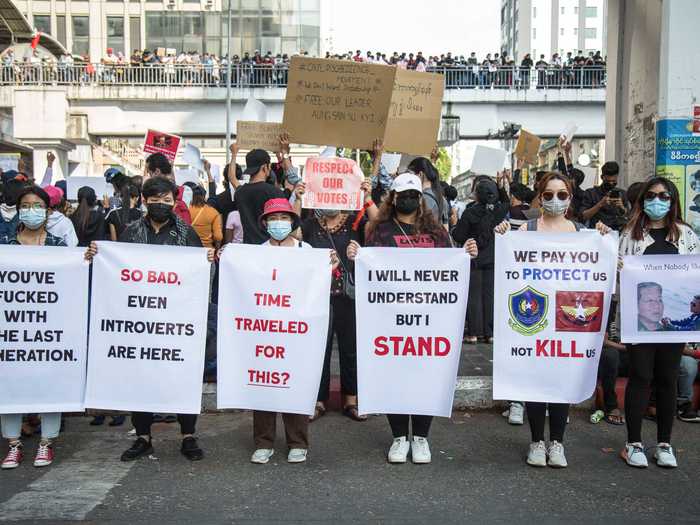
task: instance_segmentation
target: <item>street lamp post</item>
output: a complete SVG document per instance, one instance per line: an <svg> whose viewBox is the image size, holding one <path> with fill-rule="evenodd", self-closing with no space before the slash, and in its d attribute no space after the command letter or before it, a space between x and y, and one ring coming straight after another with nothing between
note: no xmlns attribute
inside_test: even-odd
<svg viewBox="0 0 700 525"><path fill-rule="evenodd" d="M232 0L228 0L228 16L227 24L228 28L227 35L227 54L228 58L227 63L227 84L226 107L226 163L228 164L233 160L235 163L235 159L231 159L231 153L230 149L231 143L231 90L232 64L231 48L232 14Z"/></svg>

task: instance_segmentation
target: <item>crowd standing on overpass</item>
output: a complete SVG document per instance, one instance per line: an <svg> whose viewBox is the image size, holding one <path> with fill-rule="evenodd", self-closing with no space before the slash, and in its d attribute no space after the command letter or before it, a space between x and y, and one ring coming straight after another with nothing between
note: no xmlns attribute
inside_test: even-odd
<svg viewBox="0 0 700 525"><path fill-rule="evenodd" d="M173 49L135 50L128 56L109 47L99 61L88 56L78 57L68 54L40 58L36 49L29 57L16 57L11 47L2 53L2 83L76 84L190 85L220 87L227 86L229 57L207 52L189 51L177 51ZM534 57L527 53L518 63L505 53L488 54L482 58L472 52L468 56L451 53L425 56L420 50L415 53L387 53L355 50L342 54L327 53L325 58L374 64L389 65L404 69L444 74L446 78L446 87L450 89L569 89L598 88L606 86L605 59L600 52L567 52L565 57L558 55ZM286 87L290 55L268 52L264 54L257 50L231 56L232 86L267 86ZM300 51L300 55L308 56L308 52Z"/></svg>
<svg viewBox="0 0 700 525"><path fill-rule="evenodd" d="M531 187L522 182L520 169L474 180L470 202L457 203L455 188L439 182L436 148L430 158L417 157L402 174L388 173L381 161L384 142L375 139L371 152L372 170L364 184L364 205L359 212L301 209L305 186L291 160L288 135L282 135L275 163L264 149L252 149L246 156L245 168L233 162L223 170L223 191L217 193L208 162L203 163L209 184L176 185L171 163L161 153L148 156L144 176L130 177L112 167L104 174L111 193L103 196L86 187L78 190L78 202L67 202L65 180L52 184L52 154L42 180L37 180L25 169L3 172L0 243L24 246L85 246L88 261L98 256L95 240L109 239L121 242L205 247L213 264L229 242L331 249L333 266L331 293L332 322L315 413L311 418L284 415L290 463L305 462L308 452L309 423L323 417L328 408L329 366L334 332L339 338L343 415L359 423L367 419L358 413L354 302L346 283L352 279L355 258L362 246L464 247L473 260L465 343L492 343L494 259L494 237L510 229L573 232L595 227L603 236L616 229L621 232L620 254L699 254L699 239L681 218L679 193L673 181L658 176L624 190L618 186L619 166L614 160L601 167L602 184L582 191L583 173L572 165L570 145L562 142L556 167L538 172ZM653 456L661 467L678 465L671 442L672 420L700 421L692 406L692 387L700 351L692 345L677 344L621 345L612 307L599 371L605 398L605 422L616 425L627 424L627 439L620 456L631 466L646 467L647 459L640 432L653 380L655 413L659 430ZM532 435L526 461L533 466L567 467L564 440L569 405L527 402L526 409ZM61 414L50 413L39 416L2 415L2 433L9 445L2 469L18 468L24 456L23 437L38 432L41 436L33 465L47 466L54 460L54 443L60 432ZM135 442L121 457L128 462L152 453L151 424L157 421L179 421L182 435L181 453L189 460L202 460L205 454L196 436L196 415L132 413ZM389 415L392 438L386 458L392 463L405 463L410 451L414 463L430 463L429 429L432 418L415 415ZM273 452L274 416L259 412L254 422L255 451L250 460L267 464ZM210 376L216 365L216 310L210 308L205 373ZM616 403L615 378L625 365L629 376L623 416ZM523 424L523 403L514 399L505 415L512 424ZM697 329L700 319L700 299L694 298L688 322ZM217 273L214 264L210 282L211 303L217 302ZM549 410L550 442L545 444L545 415ZM92 423L103 424L105 414L98 414ZM232 159L238 157L238 145L232 144ZM116 417L111 424L123 424L123 418Z"/></svg>

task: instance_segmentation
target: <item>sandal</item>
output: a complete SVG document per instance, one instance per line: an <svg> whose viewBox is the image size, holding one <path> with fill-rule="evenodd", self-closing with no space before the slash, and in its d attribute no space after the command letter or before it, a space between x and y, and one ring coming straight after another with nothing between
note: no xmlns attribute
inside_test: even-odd
<svg viewBox="0 0 700 525"><path fill-rule="evenodd" d="M359 422L363 422L367 420L367 415L360 416L359 414L357 405L348 405L343 408L343 415L355 421Z"/></svg>
<svg viewBox="0 0 700 525"><path fill-rule="evenodd" d="M315 407L314 414L313 416L309 417L309 422L313 422L317 420L326 414L326 409L324 405L319 403L317 403Z"/></svg>
<svg viewBox="0 0 700 525"><path fill-rule="evenodd" d="M626 424L624 418L618 409L614 409L608 413L606 413L604 417L604 421L609 424L618 426Z"/></svg>

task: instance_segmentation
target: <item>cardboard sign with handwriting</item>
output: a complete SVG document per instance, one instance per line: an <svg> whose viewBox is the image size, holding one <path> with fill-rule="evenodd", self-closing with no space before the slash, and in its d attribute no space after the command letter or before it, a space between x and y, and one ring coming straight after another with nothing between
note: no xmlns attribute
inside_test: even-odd
<svg viewBox="0 0 700 525"><path fill-rule="evenodd" d="M516 158L523 160L529 164L534 166L538 165L538 154L542 140L537 136L521 129L519 135L518 141L514 153Z"/></svg>
<svg viewBox="0 0 700 525"><path fill-rule="evenodd" d="M284 129L282 123L273 123L246 121L239 120L237 123L237 143L240 149L252 149L257 148L267 150L275 153L280 151L280 137Z"/></svg>
<svg viewBox="0 0 700 525"><path fill-rule="evenodd" d="M370 149L375 138L384 138L397 68L381 65L311 58L295 56L291 58L284 113L284 126L294 143L305 144L340 146L351 148Z"/></svg>
<svg viewBox="0 0 700 525"><path fill-rule="evenodd" d="M418 155L429 155L437 142L440 125L444 87L444 76L439 74L419 72L409 70L397 69L386 131L384 141L385 150Z"/></svg>

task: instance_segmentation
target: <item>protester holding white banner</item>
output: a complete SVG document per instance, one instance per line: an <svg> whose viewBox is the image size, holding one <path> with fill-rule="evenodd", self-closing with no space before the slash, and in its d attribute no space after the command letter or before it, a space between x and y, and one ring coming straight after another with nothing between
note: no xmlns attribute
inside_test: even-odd
<svg viewBox="0 0 700 525"><path fill-rule="evenodd" d="M120 237L119 242L201 248L202 244L196 232L173 212L179 189L166 177L156 177L147 180L143 185L142 196L147 209L146 216L128 226ZM136 412L132 413L132 422L136 430L137 439L132 446L121 455L122 461L131 461L152 453L151 432L153 412ZM134 360L138 358L149 361L182 362L184 358L172 349L143 347L138 354L135 347L122 346L109 351L108 359L119 359ZM203 458L203 452L194 437L197 413L185 413L177 415L183 438L181 452L189 460L199 460ZM128 308L166 309L168 297L152 297L132 295L128 297ZM124 409L118 406L109 406L103 400L103 396L109 396L93 378L88 378L87 398L86 403L89 407L90 398L98 399L97 404L103 404L92 408ZM148 278L151 285L163 284L180 285L177 275L170 271L166 278L165 273L152 271ZM126 269L121 272L121 279L126 282L140 282L144 277L142 270L134 270L135 274ZM93 242L86 252L85 259L92 260L98 253L98 245ZM207 296L208 273L201 277L201 286L196 289ZM100 335L96 325L99 320L92 319L93 329L90 335L91 341ZM199 335L194 328L185 326L185 334L191 337ZM212 248L206 251L208 262L213 262L215 254ZM195 289L190 288L190 300L194 300ZM206 298L199 310L206 311ZM90 370L95 365L96 359L89 361ZM203 350L204 342L202 333L202 361L201 366L203 371ZM201 385L201 371L196 381ZM149 405L149 399L144 399L142 404ZM90 352L97 351L91 343ZM175 389L183 385L174 385ZM159 323L153 323L156 328Z"/></svg>
<svg viewBox="0 0 700 525"><path fill-rule="evenodd" d="M292 234L300 225L300 218L286 198L273 198L265 202L263 211L258 220L270 238L261 245L269 247L312 248L309 244L295 239ZM253 410L253 432L256 449L251 458L251 463L267 464L274 453L274 444L276 429L277 411ZM308 432L309 418L307 414L295 412L283 412L282 416L289 450L287 459L288 463L301 463L307 460L309 441ZM267 384L274 388L285 388L279 382L289 380L291 374L286 373L286 379L279 379L285 373L251 370L250 383ZM268 356L273 359L284 358L285 348L272 346L258 345L258 352L267 356L266 348L275 351ZM309 330L308 323L300 321L291 321L286 329L290 333L304 334ZM272 302L291 305L291 297L276 296ZM259 321L245 320L240 321L242 326L248 321L249 327L243 329L250 332ZM339 261L335 252L331 252L332 269L337 268ZM220 394L220 399L236 395L232 394ZM262 294L263 302L267 301L267 295ZM321 340L325 340L325 332ZM279 324L283 321L273 321Z"/></svg>
<svg viewBox="0 0 700 525"><path fill-rule="evenodd" d="M532 440L528 450L527 462L530 466L563 468L567 466L563 443L569 412L569 403L533 401L534 393L521 395L510 388L505 392L497 375L501 355L494 354L494 398L525 399ZM520 227L520 231L533 231L553 233L568 233L581 231L584 226L567 218L570 208L572 193L572 187L568 177L556 172L545 174L540 184L537 198L544 213L540 218L530 220ZM605 291L577 292L577 297L590 297L591 306L583 299L574 299L573 304L567 304L567 292L556 291L562 298L562 304L557 311L557 332L598 332L599 345L595 350L598 354L602 343L601 321L605 310ZM511 306L511 318L507 321L511 329L527 337L544 329L548 323L546 315L550 297L528 285L519 293L510 295L509 302L517 301L519 308L515 312ZM536 356L549 357L556 351L545 348L556 343L562 346L562 341L544 339L539 345ZM575 341L572 341L571 350L556 349L557 356L584 359L584 354L575 350ZM498 337L502 332L502 317L497 309L495 350L500 341ZM549 411L550 441L549 447L544 444L546 412ZM590 382L594 388L597 369L597 358L587 369L590 373ZM511 229L507 220L496 228L497 233L504 234ZM600 223L597 227L601 234L606 234L611 230ZM532 350L522 346L523 356L533 354ZM597 314L595 327L588 312ZM607 289L611 287L611 277L606 274ZM580 374L586 370L578 366L575 373ZM563 314L572 311L573 321ZM607 293L608 304L612 292L611 288ZM532 260L537 259L537 253L533 252ZM550 263L564 261L551 259ZM582 382L578 376L575 382Z"/></svg>
<svg viewBox="0 0 700 525"><path fill-rule="evenodd" d="M41 424L41 437L34 461L34 467L47 467L54 459L53 440L57 438L61 428L61 406L69 410L82 410L81 390L85 380L84 371L72 364L85 365L85 348L81 332L87 326L87 308L85 304L82 312L78 309L79 303L73 303L69 294L75 291L80 299L87 296L87 273L75 267L75 258L69 253L61 253L51 264L53 271L44 273L41 259L49 253L31 251L24 260L20 252L13 255L15 260L24 262L22 269L27 277L35 276L33 281L28 281L17 291L12 283L20 280L19 272L2 271L2 304L6 306L3 315L4 340L17 340L14 347L0 350L0 406L13 412L1 414L2 437L8 440L9 450L1 465L1 469L13 469L19 467L23 457L21 434L23 412L40 412ZM64 242L46 231L46 222L49 211L49 195L37 186L29 186L20 192L17 199L19 225L16 233L0 243L24 246L65 246ZM74 315L72 328L60 320L56 326L65 329L50 329L46 325L55 321L62 308ZM30 294L36 297L38 309L34 311L9 310L15 296L23 308L28 306ZM33 361L39 362L36 376L23 368ZM50 349L52 343L65 349L74 344L76 348L64 350ZM5 373L21 378L20 384L13 384L12 377L5 377ZM36 384L26 385L27 378L36 377ZM72 278L82 278L83 282L65 283ZM12 330L12 319L23 329ZM46 406L53 406L52 412L41 413ZM67 399L55 399L58 394L67 395ZM65 377L52 378L51 375L64 373ZM35 349L31 343L39 343L40 348ZM35 286L40 289L35 292L29 291ZM4 251L2 257L12 255ZM26 295L26 299L20 299L18 295ZM49 362L53 371L48 372ZM47 383L42 389L36 388ZM46 400L42 394L50 396Z"/></svg>
<svg viewBox="0 0 700 525"><path fill-rule="evenodd" d="M366 236L366 247L417 248L451 248L452 244L447 232L432 213L423 197L423 185L419 177L411 173L404 173L394 179L389 195L380 208L379 218L368 225ZM410 448L413 463L430 463L431 454L427 438L432 421L432 416L417 414L387 414L392 431L393 441L388 453L388 462L393 463L405 463ZM347 255L349 259L355 261L361 247L355 240L348 245ZM477 245L473 239L468 239L464 245L465 250L474 258L478 255ZM412 425L413 439L409 442L409 429ZM360 407L362 403L361 391L360 396Z"/></svg>
<svg viewBox="0 0 700 525"><path fill-rule="evenodd" d="M621 455L629 466L645 468L648 464L641 438L642 419L649 400L649 389L653 380L656 392L657 444L654 454L657 464L663 467L677 467L677 462L670 442L673 423L676 413L678 371L684 347L683 342L668 342L677 339L665 331L664 316L663 287L656 281L641 282L632 290L627 290L624 276L622 280L621 312L624 343L631 338L632 342L647 341L643 343L630 345L630 372L625 394L625 410L628 438ZM654 177L645 183L635 204L630 221L623 231L620 244L620 256L663 255L691 255L700 253L700 242L691 228L683 221L678 190L671 181L663 177ZM637 317L633 325L637 330L630 329L630 315L637 304Z"/></svg>

